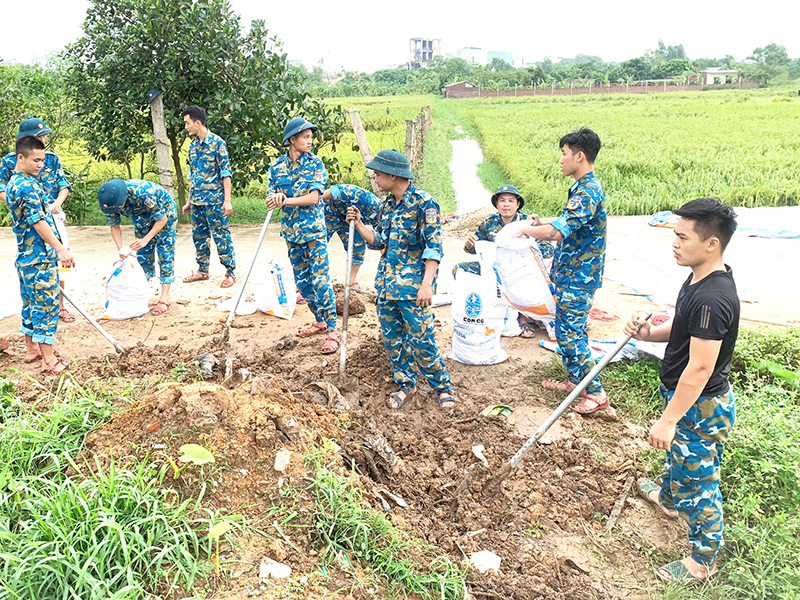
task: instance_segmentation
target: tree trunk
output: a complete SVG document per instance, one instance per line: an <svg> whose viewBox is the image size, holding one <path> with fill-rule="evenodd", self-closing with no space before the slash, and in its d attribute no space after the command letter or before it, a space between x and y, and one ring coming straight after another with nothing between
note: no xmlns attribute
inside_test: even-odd
<svg viewBox="0 0 800 600"><path fill-rule="evenodd" d="M175 169L176 179L178 194L178 206L179 216L182 208L186 201L186 191L183 173L180 161L180 152L182 144L178 145L177 136L176 132L168 130L167 135L170 143L173 165ZM182 222L187 222L183 217Z"/></svg>
<svg viewBox="0 0 800 600"><path fill-rule="evenodd" d="M158 94L150 102L151 113L160 183L169 194L174 197L173 178L172 170L170 169L169 152L167 141L168 137L165 123L165 119L162 94Z"/></svg>

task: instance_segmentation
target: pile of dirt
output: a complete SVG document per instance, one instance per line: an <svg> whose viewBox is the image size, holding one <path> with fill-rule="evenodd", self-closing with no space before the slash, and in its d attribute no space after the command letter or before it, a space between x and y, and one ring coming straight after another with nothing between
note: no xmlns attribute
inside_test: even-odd
<svg viewBox="0 0 800 600"><path fill-rule="evenodd" d="M450 221L444 224L442 229L448 236L452 236L461 239L465 239L474 232L483 220L496 211L491 206L487 206Z"/></svg>

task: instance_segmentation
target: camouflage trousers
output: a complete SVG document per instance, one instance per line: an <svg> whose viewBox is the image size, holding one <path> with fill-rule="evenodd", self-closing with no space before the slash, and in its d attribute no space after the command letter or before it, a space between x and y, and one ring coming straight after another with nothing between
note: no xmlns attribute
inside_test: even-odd
<svg viewBox="0 0 800 600"><path fill-rule="evenodd" d="M17 271L20 283L20 293L22 302L21 317L21 332L25 335L31 337L34 343L54 345L59 313L59 280L57 263L40 263L23 267L17 266Z"/></svg>
<svg viewBox="0 0 800 600"><path fill-rule="evenodd" d="M595 291L575 288L562 288L556 290L556 313L555 328L556 338L561 354L562 361L568 372L570 381L577 384L590 372L594 365L589 347L586 326ZM600 381L597 376L586 388L586 392L593 395L602 392Z"/></svg>
<svg viewBox="0 0 800 600"><path fill-rule="evenodd" d="M700 397L676 426L675 437L666 456L665 471L654 481L661 486L660 499L665 508L677 511L689 527L688 537L693 549L692 557L696 562L708 566L714 564L718 552L723 544L723 499L719 488L720 466L724 451L724 443L735 421L735 408L733 392L729 390L726 394L714 397ZM666 406L675 391L668 391L662 386L660 390Z"/></svg>
<svg viewBox="0 0 800 600"><path fill-rule="evenodd" d="M336 331L336 314L335 297L329 275L329 264L326 239L318 238L299 244L287 241L288 255L293 268L296 285L302 295L306 300L317 322L325 322L329 331Z"/></svg>
<svg viewBox="0 0 800 600"><path fill-rule="evenodd" d="M453 268L452 273L454 278L456 277L456 273L460 268L466 272L478 275L482 274L481 273L481 267L480 262L473 261L471 262L464 262L456 264Z"/></svg>
<svg viewBox="0 0 800 600"><path fill-rule="evenodd" d="M229 219L224 214L222 204L202 205L191 204L192 235L196 251L196 258L198 265L198 270L203 273L209 273L210 251L210 243L212 236L216 247L220 262L225 268L227 274L233 275L235 268L235 254L228 223Z"/></svg>
<svg viewBox="0 0 800 600"><path fill-rule="evenodd" d="M325 217L326 221L327 238L329 242L335 233L338 235L346 252L347 250L349 235L349 223L340 219L332 218L327 213ZM362 236L355 230L353 244L353 265L362 265L364 261L366 247L366 243Z"/></svg>
<svg viewBox="0 0 800 600"><path fill-rule="evenodd" d="M433 321L434 317L430 307L417 307L414 300L391 300L383 299L379 296L376 307L384 346L389 356L394 380L398 385L406 385L413 389L416 385L417 377L416 369L437 393L446 392L452 393L451 379L435 340Z"/></svg>
<svg viewBox="0 0 800 600"><path fill-rule="evenodd" d="M174 253L176 241L176 232L177 218L168 219L165 225L147 245L137 251L137 259L149 279L155 276L155 253L158 252L159 274L161 284L170 284L174 282ZM155 221L151 219L139 218L133 218L135 237L139 239L147 235L154 225Z"/></svg>

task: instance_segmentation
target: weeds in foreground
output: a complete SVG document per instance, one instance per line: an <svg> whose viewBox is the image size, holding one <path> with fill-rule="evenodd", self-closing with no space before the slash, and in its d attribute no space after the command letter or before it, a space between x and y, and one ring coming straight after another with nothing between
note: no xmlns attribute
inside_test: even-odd
<svg viewBox="0 0 800 600"><path fill-rule="evenodd" d="M325 449L321 452L309 455L308 459L315 471L314 477L309 482L308 488L314 499L313 532L323 550L323 559L331 562L342 556L361 561L382 577L382 583L393 597L405 597L416 594L423 598L453 600L464 598L464 570L455 566L446 557L436 556L432 549L410 539L407 534L388 521L383 514L367 507L360 490L344 477L324 466Z"/></svg>

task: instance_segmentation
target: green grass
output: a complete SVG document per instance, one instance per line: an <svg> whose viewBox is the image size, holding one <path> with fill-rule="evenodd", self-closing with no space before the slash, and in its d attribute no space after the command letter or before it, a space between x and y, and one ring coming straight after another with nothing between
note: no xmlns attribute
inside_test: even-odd
<svg viewBox="0 0 800 600"><path fill-rule="evenodd" d="M438 556L435 550L409 538L407 534L390 523L382 513L367 507L360 489L325 464L326 449L307 455L309 464L315 472L307 487L314 499L312 534L322 550L322 560L331 563L343 554L361 562L380 577L382 585L386 586L391 598L404 598L410 595L428 599L459 600L463 598L465 570L455 566L446 557Z"/></svg>
<svg viewBox="0 0 800 600"><path fill-rule="evenodd" d="M735 350L732 381L736 398L736 422L726 445L721 474L721 487L725 503L725 545L719 556L720 574L708 585L692 590L673 585L654 590L653 597L663 600L712 600L735 599L782 600L800 598L800 447L796 434L800 429L800 390L755 369L763 357L795 370L800 366L800 331L795 329L762 328L742 330ZM615 405L624 416L644 426L661 412L657 383L656 363L640 362L615 363L604 372L603 381L613 395ZM663 452L647 451L638 458L656 472L663 462ZM681 557L677 550L655 558L665 561Z"/></svg>
<svg viewBox="0 0 800 600"><path fill-rule="evenodd" d="M800 127L800 100L793 89L635 95L614 94L601 96L541 97L453 100L474 123L487 161L498 166L509 182L517 185L528 202L525 210L551 216L562 211L567 185L560 173L558 139L568 132L586 125L598 132L604 144L595 167L606 190L609 214L646 214L677 207L691 198L714 195L733 205L750 206L794 205L800 202L800 182L795 175L800 152L794 132Z"/></svg>
<svg viewBox="0 0 800 600"><path fill-rule="evenodd" d="M39 387L40 399L29 406L15 397L11 380L5 377L0 379L0 599L135 599L190 590L199 576L207 574L210 546L207 537L209 524L220 517L199 507L202 497L182 499L163 480L171 472L167 463L133 462L126 468L79 463L76 456L84 447L85 435L110 419L118 405L125 405L141 391L133 386L116 392L96 385L80 385L71 377L62 377L54 389Z"/></svg>

